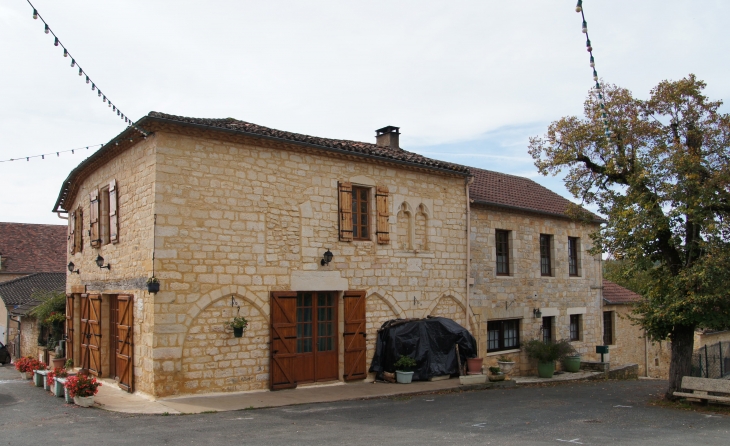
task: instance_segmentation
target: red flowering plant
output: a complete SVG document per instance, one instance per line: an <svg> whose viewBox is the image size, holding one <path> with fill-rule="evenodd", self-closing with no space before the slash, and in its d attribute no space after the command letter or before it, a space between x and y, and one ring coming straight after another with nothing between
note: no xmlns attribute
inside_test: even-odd
<svg viewBox="0 0 730 446"><path fill-rule="evenodd" d="M48 372L46 376L47 378L48 385L52 387L54 384L54 378L56 377L63 378L68 377L68 373L66 369L62 367L58 367Z"/></svg>
<svg viewBox="0 0 730 446"><path fill-rule="evenodd" d="M68 389L69 395L72 397L87 397L96 395L98 389L102 384L92 377L81 375L83 376L72 376L68 377L65 384L65 388Z"/></svg>
<svg viewBox="0 0 730 446"><path fill-rule="evenodd" d="M36 370L46 370L46 364L39 360L29 356L27 357L21 358L15 362L15 368L20 372L32 372Z"/></svg>

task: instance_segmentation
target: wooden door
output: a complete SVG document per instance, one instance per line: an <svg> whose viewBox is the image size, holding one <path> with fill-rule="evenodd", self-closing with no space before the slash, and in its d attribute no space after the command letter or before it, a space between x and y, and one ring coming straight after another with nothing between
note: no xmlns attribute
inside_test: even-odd
<svg viewBox="0 0 730 446"><path fill-rule="evenodd" d="M102 375L101 356L101 296L97 295L81 294L82 308L82 316L81 320L82 334L81 346L82 350L82 367L88 369L91 374L98 376Z"/></svg>
<svg viewBox="0 0 730 446"><path fill-rule="evenodd" d="M118 380L116 353L118 349L118 332L117 328L118 324L118 300L116 295L111 295L109 298L109 351L108 376L116 380Z"/></svg>
<svg viewBox="0 0 730 446"><path fill-rule="evenodd" d="M296 378L297 382L312 382L338 379L337 319L337 313L336 296L334 292L298 292L297 297L297 343Z"/></svg>
<svg viewBox="0 0 730 446"><path fill-rule="evenodd" d="M74 358L74 327L73 323L74 309L74 295L67 295L66 298L66 356L67 360Z"/></svg>
<svg viewBox="0 0 730 446"><path fill-rule="evenodd" d="M271 292L270 299L270 313L271 317L270 368L269 373L271 390L276 390L296 387L295 370L297 332L296 315L297 292Z"/></svg>
<svg viewBox="0 0 730 446"><path fill-rule="evenodd" d="M366 291L345 291L343 296L344 302L344 332L343 334L345 346L344 353L344 379L347 381L367 378L366 377Z"/></svg>
<svg viewBox="0 0 730 446"><path fill-rule="evenodd" d="M117 346L115 350L115 369L120 388L133 393L133 295L118 295L116 299L117 303L117 313L116 336Z"/></svg>

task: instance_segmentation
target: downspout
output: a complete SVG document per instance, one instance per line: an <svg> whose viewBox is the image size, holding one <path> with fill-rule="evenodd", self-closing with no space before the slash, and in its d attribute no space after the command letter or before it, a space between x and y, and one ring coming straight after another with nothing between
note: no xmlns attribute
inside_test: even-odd
<svg viewBox="0 0 730 446"><path fill-rule="evenodd" d="M470 218L471 214L470 209L471 204L470 197L469 188L474 180L474 177L468 177L465 182L466 206L466 296L465 314L466 316L466 326L467 330L471 331L470 312L470 297L471 275L471 264L470 241L470 231L471 227L470 222ZM477 352L479 349L479 343L477 346Z"/></svg>
<svg viewBox="0 0 730 446"><path fill-rule="evenodd" d="M645 342L645 377L649 377L648 369L649 359L649 355L648 351L649 345L648 334L645 330L645 336L644 334Z"/></svg>
<svg viewBox="0 0 730 446"><path fill-rule="evenodd" d="M64 220L68 220L68 216L65 217L61 216L61 213L63 212L58 211L54 213L56 213L58 217L59 218Z"/></svg>

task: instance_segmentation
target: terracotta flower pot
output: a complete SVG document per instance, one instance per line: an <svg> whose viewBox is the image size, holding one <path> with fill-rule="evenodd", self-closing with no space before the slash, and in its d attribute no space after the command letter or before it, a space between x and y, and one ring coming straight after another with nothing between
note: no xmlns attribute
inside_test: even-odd
<svg viewBox="0 0 730 446"><path fill-rule="evenodd" d="M467 374L481 374L482 370L483 358L467 358Z"/></svg>

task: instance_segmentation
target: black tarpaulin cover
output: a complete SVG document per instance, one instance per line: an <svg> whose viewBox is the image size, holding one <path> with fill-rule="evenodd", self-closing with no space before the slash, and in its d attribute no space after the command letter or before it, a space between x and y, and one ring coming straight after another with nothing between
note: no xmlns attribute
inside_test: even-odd
<svg viewBox="0 0 730 446"><path fill-rule="evenodd" d="M383 371L392 372L396 371L393 365L401 355L409 356L415 359L417 363L413 376L413 380L426 380L435 376L457 374L459 371L455 348L458 344L462 363L464 365L467 358L476 356L476 341L469 331L451 319L440 317L433 317L424 319L412 320L394 319L384 323L378 333L375 353L369 371L381 376Z"/></svg>

